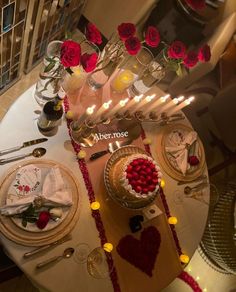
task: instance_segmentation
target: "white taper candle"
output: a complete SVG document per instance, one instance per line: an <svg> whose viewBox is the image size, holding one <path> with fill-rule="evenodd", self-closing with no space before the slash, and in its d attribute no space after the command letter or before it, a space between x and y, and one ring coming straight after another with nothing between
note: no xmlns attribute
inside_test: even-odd
<svg viewBox="0 0 236 292"><path fill-rule="evenodd" d="M192 96L190 97L182 102L182 103L175 107L167 113L169 114L167 115L172 115L177 112L181 110L185 107L189 105L195 98L196 97Z"/></svg>

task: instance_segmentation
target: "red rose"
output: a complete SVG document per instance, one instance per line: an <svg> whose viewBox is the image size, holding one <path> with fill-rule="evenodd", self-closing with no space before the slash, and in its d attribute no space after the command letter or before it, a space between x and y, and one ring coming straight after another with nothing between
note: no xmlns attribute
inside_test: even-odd
<svg viewBox="0 0 236 292"><path fill-rule="evenodd" d="M81 48L79 44L71 40L66 40L68 41L64 41L61 47L61 55L60 60L64 67L71 67L79 65L80 61L81 52Z"/></svg>
<svg viewBox="0 0 236 292"><path fill-rule="evenodd" d="M50 219L50 213L47 211L43 211L41 212L40 212L38 220L36 222L37 227L40 229L44 229L48 223Z"/></svg>
<svg viewBox="0 0 236 292"><path fill-rule="evenodd" d="M191 166L195 166L199 164L199 159L195 156L189 156L188 158L188 162Z"/></svg>
<svg viewBox="0 0 236 292"><path fill-rule="evenodd" d="M190 68L194 67L197 64L198 60L198 56L194 51L190 51L185 57L183 61L183 65L184 63L185 67Z"/></svg>
<svg viewBox="0 0 236 292"><path fill-rule="evenodd" d="M147 29L145 36L145 38L146 44L150 46L151 47L157 47L159 45L160 39L160 35L158 30L153 26L149 26Z"/></svg>
<svg viewBox="0 0 236 292"><path fill-rule="evenodd" d="M198 53L198 60L202 62L208 62L210 60L211 56L211 51L209 45L206 44L202 47L201 47Z"/></svg>
<svg viewBox="0 0 236 292"><path fill-rule="evenodd" d="M126 40L134 35L136 31L136 29L134 25L135 24L129 23L123 23L118 26L118 32L121 39L125 41Z"/></svg>
<svg viewBox="0 0 236 292"><path fill-rule="evenodd" d="M125 46L127 50L130 55L135 55L140 51L141 47L141 43L137 37L132 37L128 38L125 42Z"/></svg>
<svg viewBox="0 0 236 292"><path fill-rule="evenodd" d="M101 34L95 25L91 23L88 23L87 27L86 28L86 38L91 42L95 44L96 44L100 45L102 42L102 38Z"/></svg>
<svg viewBox="0 0 236 292"><path fill-rule="evenodd" d="M193 9L196 10L200 10L204 8L205 8L206 2L205 4L205 0L186 0L187 4Z"/></svg>
<svg viewBox="0 0 236 292"><path fill-rule="evenodd" d="M184 58L186 50L186 48L183 42L179 41L174 41L171 45L168 50L168 57L171 58L176 59L180 59Z"/></svg>
<svg viewBox="0 0 236 292"><path fill-rule="evenodd" d="M88 54L86 53L81 56L81 64L83 67L83 68L86 72L90 72L94 70L96 67L97 62L98 58L98 55L96 53Z"/></svg>

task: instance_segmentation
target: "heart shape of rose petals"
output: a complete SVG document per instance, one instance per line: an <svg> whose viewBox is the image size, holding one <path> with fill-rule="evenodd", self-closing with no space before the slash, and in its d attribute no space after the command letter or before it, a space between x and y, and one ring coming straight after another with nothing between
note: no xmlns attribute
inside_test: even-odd
<svg viewBox="0 0 236 292"><path fill-rule="evenodd" d="M133 265L138 268L149 276L151 277L152 273L160 246L161 241L161 237L159 232L153 225L144 229L141 234L140 240L136 239L132 235L128 235L124 237L120 240L118 245L116 249L119 255Z"/></svg>

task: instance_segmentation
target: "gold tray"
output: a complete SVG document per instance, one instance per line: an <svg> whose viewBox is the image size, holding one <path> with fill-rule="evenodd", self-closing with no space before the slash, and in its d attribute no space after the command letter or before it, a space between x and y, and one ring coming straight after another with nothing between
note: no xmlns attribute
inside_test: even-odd
<svg viewBox="0 0 236 292"><path fill-rule="evenodd" d="M133 200L131 201L127 200L123 200L119 197L118 197L116 193L113 189L110 183L109 173L116 161L126 156L137 153L149 155L146 151L142 149L135 146L129 145L130 146L126 146L122 147L114 152L110 157L105 166L104 175L104 180L107 191L110 197L119 205L128 209L135 210L142 209L146 207L154 201L159 192L157 190L156 196L155 196L148 200L143 201L139 200Z"/></svg>
<svg viewBox="0 0 236 292"><path fill-rule="evenodd" d="M2 179L0 183L0 206L4 205L6 201L7 191L12 181L15 177L16 172L22 167L31 164L33 164L40 168L41 167L48 167L46 168L57 166L59 167L63 177L66 179L71 188L72 192L72 198L73 204L70 209L65 219L61 223L51 230L47 230L43 232L32 232L28 230L24 230L14 223L11 217L0 215L0 230L4 236L13 241L20 244L27 246L40 246L51 243L62 238L66 235L71 232L79 218L80 208L79 190L77 182L72 173L72 172L63 165L55 161L38 159L19 163L10 168L7 173Z"/></svg>

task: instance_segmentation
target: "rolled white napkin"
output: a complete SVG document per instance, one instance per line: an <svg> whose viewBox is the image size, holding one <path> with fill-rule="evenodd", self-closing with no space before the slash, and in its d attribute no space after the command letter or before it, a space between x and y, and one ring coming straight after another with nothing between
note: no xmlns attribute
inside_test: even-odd
<svg viewBox="0 0 236 292"><path fill-rule="evenodd" d="M72 206L72 195L71 191L67 186L63 179L60 171L58 167L53 167L48 173L42 183L42 186L38 192L37 191L30 192L26 195L20 197L12 202L8 202L5 206L0 207L0 214L5 215L10 215L19 214L26 210L29 206L37 198L41 197L43 200L43 206ZM26 178L27 180L27 174L25 174Z"/></svg>
<svg viewBox="0 0 236 292"><path fill-rule="evenodd" d="M172 154L170 155L174 157L177 164L181 172L185 175L188 167L188 165L189 147L196 141L197 137L197 133L194 131L187 133L184 137L183 132L182 132L175 130L170 133L167 139L166 144L167 145L165 148L166 152Z"/></svg>

